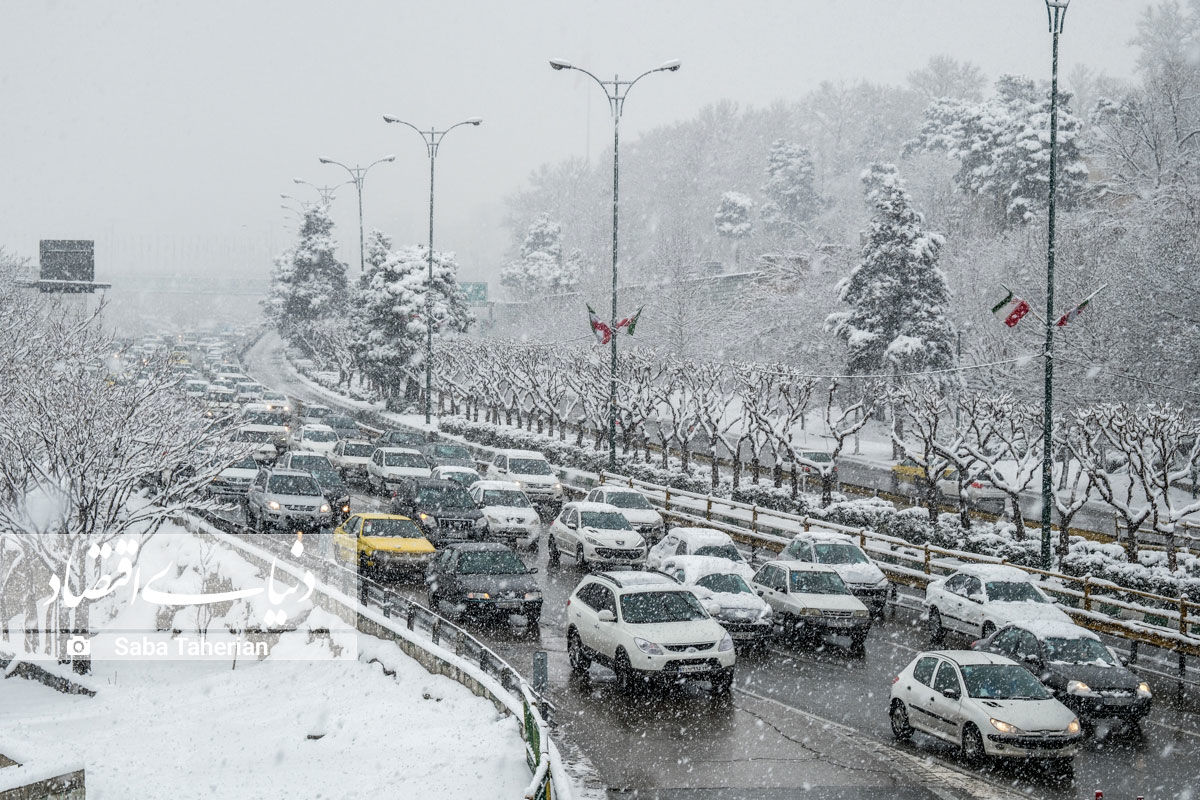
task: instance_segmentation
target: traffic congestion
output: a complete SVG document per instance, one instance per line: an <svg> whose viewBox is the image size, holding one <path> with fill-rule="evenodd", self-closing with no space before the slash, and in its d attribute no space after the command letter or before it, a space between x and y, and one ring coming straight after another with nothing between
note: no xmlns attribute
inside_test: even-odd
<svg viewBox="0 0 1200 800"><path fill-rule="evenodd" d="M482 457L463 443L431 438L415 428L371 432L328 405L304 402L249 379L227 353L210 351L193 370L180 371L180 387L214 415L229 415L232 436L247 443L252 453L223 470L209 488L214 500L257 532L294 535L298 530L326 542L325 555L367 576L414 593L434 612L505 640L514 631L527 640L562 637L572 687L606 686L622 695L693 698L696 703L719 703L733 691L739 671L812 657L852 665L878 648L895 648L896 590L880 567L852 538L830 532L800 532L777 554L748 558L728 534L714 528L674 525L636 489L604 484L581 493L567 484L541 452L497 449ZM1074 624L1025 572L1016 568L970 565L931 584L921 600L920 627L907 625L907 640L924 646L896 670L875 710L899 745L912 742L939 755L949 745L957 762L969 767L1009 762L1036 763L1052 784L1070 782L1076 756L1092 736L1139 742L1155 700L1149 684L1097 635ZM872 631L886 624L883 641Z"/></svg>

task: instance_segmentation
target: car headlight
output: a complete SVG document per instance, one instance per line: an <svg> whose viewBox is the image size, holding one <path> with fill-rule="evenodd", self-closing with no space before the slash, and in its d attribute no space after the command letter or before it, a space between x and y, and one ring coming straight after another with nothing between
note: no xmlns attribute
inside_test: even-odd
<svg viewBox="0 0 1200 800"><path fill-rule="evenodd" d="M330 512L330 505L327 503L321 505L319 509L319 513L326 513Z"/></svg>
<svg viewBox="0 0 1200 800"><path fill-rule="evenodd" d="M1151 690L1147 682L1142 682L1138 683L1137 692L1137 696L1145 698L1150 698L1152 695Z"/></svg>
<svg viewBox="0 0 1200 800"><path fill-rule="evenodd" d="M1069 680L1066 687L1066 691L1070 694L1078 696L1092 696L1095 692L1085 683L1078 680Z"/></svg>
<svg viewBox="0 0 1200 800"><path fill-rule="evenodd" d="M1066 734L1076 734L1080 732L1081 728L1079 720L1077 718L1072 720L1065 730Z"/></svg>
<svg viewBox="0 0 1200 800"><path fill-rule="evenodd" d="M268 508L272 510L279 510L281 507L279 502L273 500L268 502Z"/></svg>
<svg viewBox="0 0 1200 800"><path fill-rule="evenodd" d="M727 652L733 649L734 644L730 634L726 633L725 634L719 644L718 649L719 652Z"/></svg>
<svg viewBox="0 0 1200 800"><path fill-rule="evenodd" d="M418 518L422 521L428 522L434 518L432 516L424 512L418 512Z"/></svg>
<svg viewBox="0 0 1200 800"><path fill-rule="evenodd" d="M803 616L816 616L818 617L822 615L821 609L809 608L804 608L799 612Z"/></svg>
<svg viewBox="0 0 1200 800"><path fill-rule="evenodd" d="M467 599L480 600L485 600L490 599L490 593L484 592L469 592L465 595Z"/></svg>
<svg viewBox="0 0 1200 800"><path fill-rule="evenodd" d="M350 509L350 507L348 503L347 504L343 504L341 511L344 513L349 513Z"/></svg>
<svg viewBox="0 0 1200 800"><path fill-rule="evenodd" d="M1005 734L1019 734L1023 731L1015 725L993 718L992 717L989 721L994 728L998 731Z"/></svg>
<svg viewBox="0 0 1200 800"><path fill-rule="evenodd" d="M852 612L852 616L858 618L864 618L868 616L868 611L865 609L857 609Z"/></svg>
<svg viewBox="0 0 1200 800"><path fill-rule="evenodd" d="M538 600L542 599L542 591L531 591L525 593L524 597L525 601Z"/></svg>
<svg viewBox="0 0 1200 800"><path fill-rule="evenodd" d="M644 653L651 655L663 655L664 651L662 647L657 644L639 637L634 637L634 644Z"/></svg>

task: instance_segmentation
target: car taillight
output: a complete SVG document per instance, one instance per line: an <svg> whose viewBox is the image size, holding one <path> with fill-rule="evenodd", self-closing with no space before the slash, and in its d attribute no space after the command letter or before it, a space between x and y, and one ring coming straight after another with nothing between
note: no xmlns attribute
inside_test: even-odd
<svg viewBox="0 0 1200 800"><path fill-rule="evenodd" d="M975 481L971 483L972 488L980 489L984 487L982 483L978 481Z"/></svg>
<svg viewBox="0 0 1200 800"><path fill-rule="evenodd" d="M571 602L571 600L569 596L566 604L568 608L569 607Z"/></svg>
<svg viewBox="0 0 1200 800"><path fill-rule="evenodd" d="M892 684L896 684L900 679L900 675L898 675L893 678Z"/></svg>

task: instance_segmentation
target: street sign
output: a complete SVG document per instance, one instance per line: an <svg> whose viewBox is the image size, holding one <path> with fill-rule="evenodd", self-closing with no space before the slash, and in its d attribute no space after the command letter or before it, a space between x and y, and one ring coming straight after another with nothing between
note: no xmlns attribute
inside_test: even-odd
<svg viewBox="0 0 1200 800"><path fill-rule="evenodd" d="M460 282L459 286L464 293L468 304L473 306L486 305L488 301L488 286L487 282Z"/></svg>
<svg viewBox="0 0 1200 800"><path fill-rule="evenodd" d="M40 270L38 288L43 292L92 292L96 286L94 282L94 240L40 240L39 254L40 258Z"/></svg>

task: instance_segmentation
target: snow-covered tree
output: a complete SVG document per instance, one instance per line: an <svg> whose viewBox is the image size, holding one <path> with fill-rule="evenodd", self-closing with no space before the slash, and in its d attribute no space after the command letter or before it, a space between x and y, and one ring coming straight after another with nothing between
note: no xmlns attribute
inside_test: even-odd
<svg viewBox="0 0 1200 800"><path fill-rule="evenodd" d="M305 326L325 318L341 316L348 306L347 266L336 257L338 243L332 235L333 225L327 205L318 204L306 207L297 245L284 251L276 260L266 310L282 334L289 339L304 333Z"/></svg>
<svg viewBox="0 0 1200 800"><path fill-rule="evenodd" d="M986 79L982 70L971 62L960 62L947 55L936 55L931 57L924 68L908 73L907 80L909 86L930 101L945 98L972 101L982 100L982 91L986 83Z"/></svg>
<svg viewBox="0 0 1200 800"><path fill-rule="evenodd" d="M733 242L734 264L739 262L739 242L753 234L753 223L751 216L754 204L751 198L738 192L730 191L724 193L714 217L714 223L717 234Z"/></svg>
<svg viewBox="0 0 1200 800"><path fill-rule="evenodd" d="M540 214L530 225L520 248L519 258L501 271L500 282L518 299L570 292L578 289L582 257L577 251L564 257L561 240L561 227L546 214Z"/></svg>
<svg viewBox="0 0 1200 800"><path fill-rule="evenodd" d="M954 363L954 332L946 315L950 299L945 276L936 265L944 241L941 235L926 230L922 216L913 209L911 200L892 164L874 164L862 176L874 218L864 235L860 264L839 285L840 299L851 306L851 310L830 315L826 323L848 346L848 366L852 373L870 373L886 369L899 372L946 368Z"/></svg>
<svg viewBox="0 0 1200 800"><path fill-rule="evenodd" d="M391 252L380 264L369 269L365 281L355 297L356 330L352 346L363 373L387 396L415 397L419 383L415 372L424 360L428 310L432 311L434 338L450 333L467 331L472 318L457 280L458 266L453 253L434 251L431 307L427 310L428 268L428 248L421 244Z"/></svg>
<svg viewBox="0 0 1200 800"><path fill-rule="evenodd" d="M809 150L796 143L778 139L772 145L768 155L767 180L762 189L765 199L760 212L764 228L769 232L786 238L794 236L820 211L823 202L815 187L813 158Z"/></svg>

